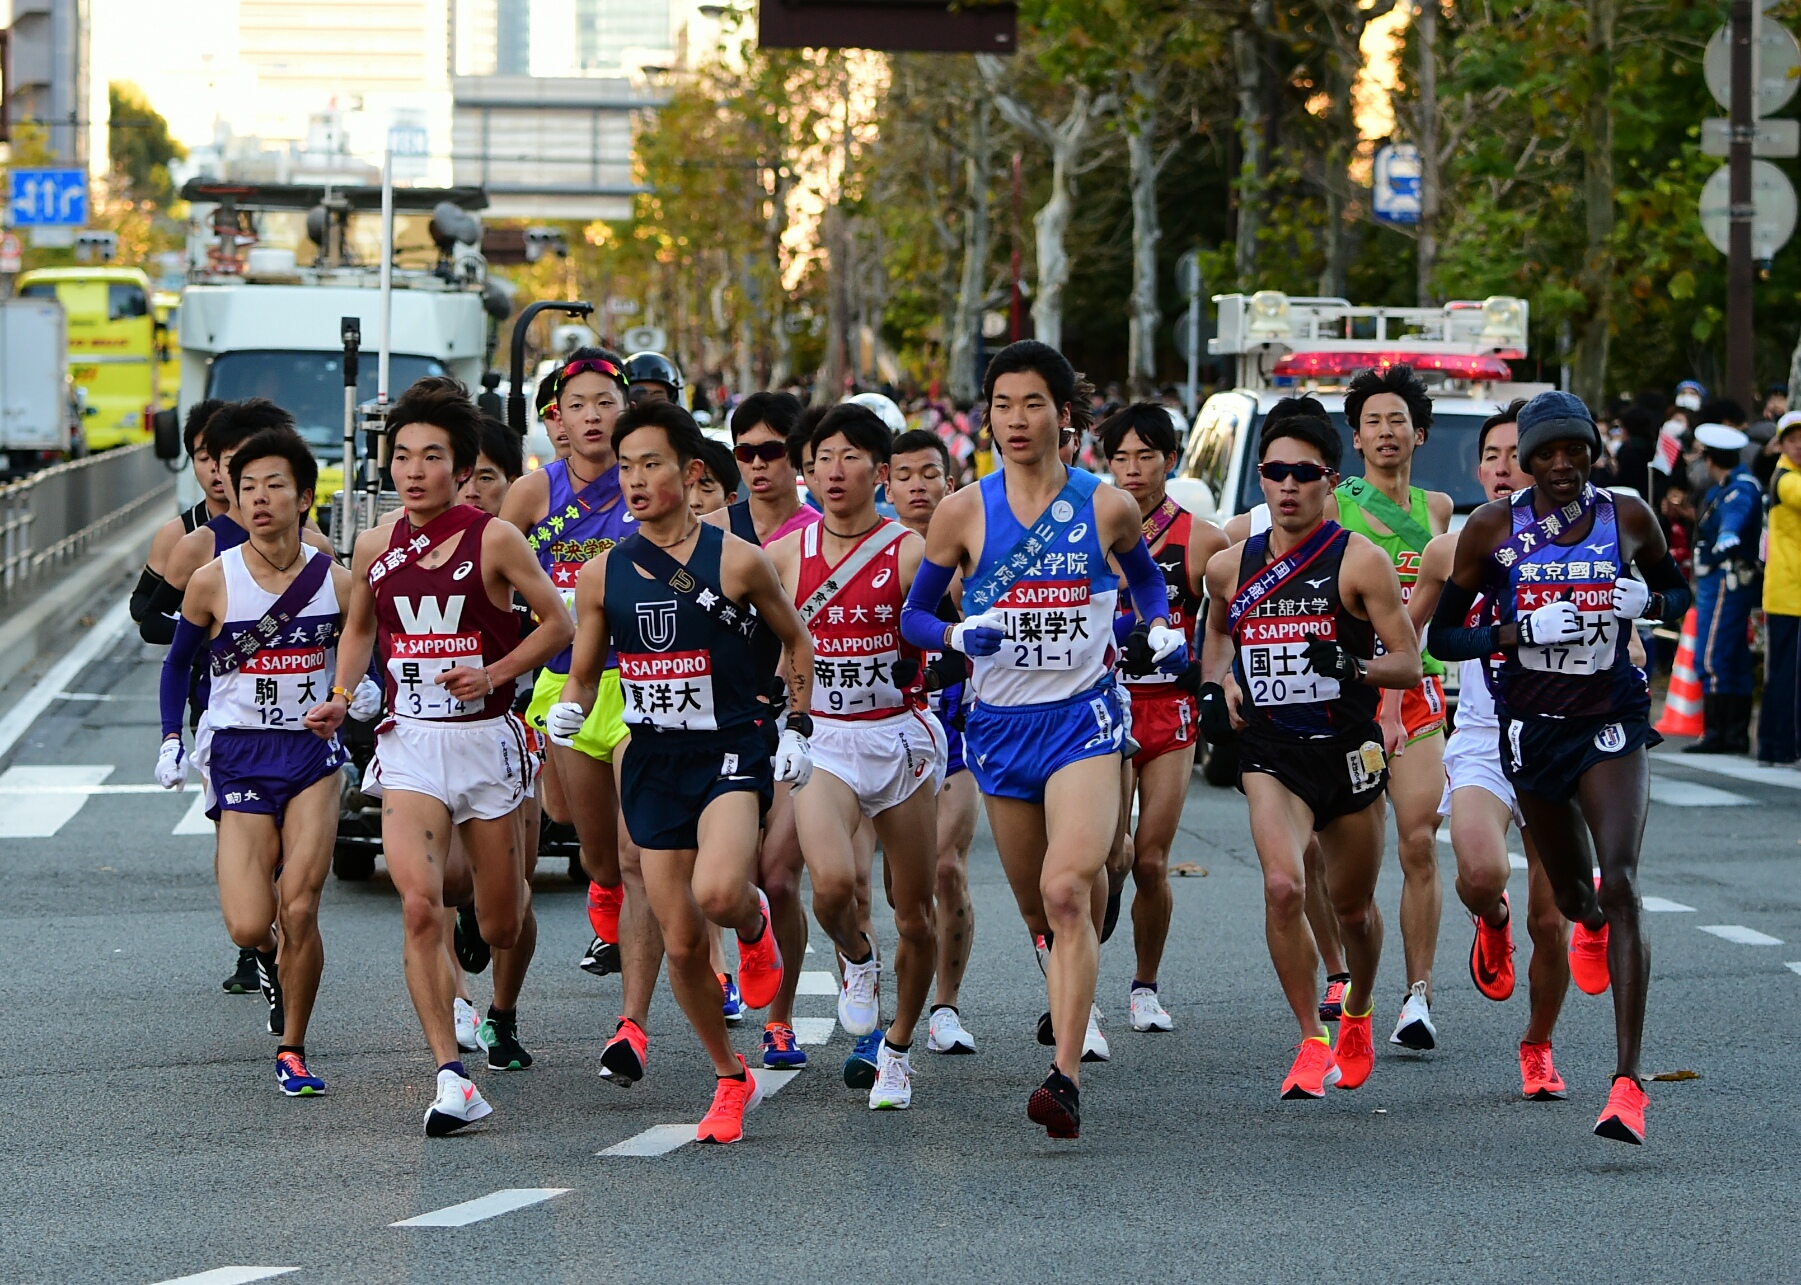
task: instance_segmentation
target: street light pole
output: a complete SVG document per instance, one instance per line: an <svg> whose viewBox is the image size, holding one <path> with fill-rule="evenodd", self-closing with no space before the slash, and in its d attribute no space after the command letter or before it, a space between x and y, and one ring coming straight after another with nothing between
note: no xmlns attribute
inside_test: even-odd
<svg viewBox="0 0 1801 1285"><path fill-rule="evenodd" d="M1754 277L1752 228L1755 211L1752 184L1752 152L1756 127L1753 41L1757 17L1754 0L1732 0L1730 17L1729 263L1727 302L1727 394L1749 408L1754 400L1753 339L1753 299Z"/></svg>

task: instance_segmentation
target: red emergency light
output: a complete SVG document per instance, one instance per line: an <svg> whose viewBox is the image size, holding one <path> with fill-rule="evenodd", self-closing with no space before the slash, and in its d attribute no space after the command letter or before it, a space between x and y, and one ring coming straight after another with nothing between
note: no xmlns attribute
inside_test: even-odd
<svg viewBox="0 0 1801 1285"><path fill-rule="evenodd" d="M1278 360L1271 373L1276 377L1312 378L1350 375L1364 369L1384 370L1397 365L1408 365L1417 371L1436 371L1461 379L1489 381L1507 381L1513 377L1504 354L1465 354L1392 350L1374 350L1356 351L1332 350L1289 353Z"/></svg>

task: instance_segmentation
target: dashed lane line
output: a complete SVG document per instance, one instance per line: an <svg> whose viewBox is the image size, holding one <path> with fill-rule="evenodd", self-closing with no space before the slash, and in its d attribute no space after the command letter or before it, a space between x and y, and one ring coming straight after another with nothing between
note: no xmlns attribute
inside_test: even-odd
<svg viewBox="0 0 1801 1285"><path fill-rule="evenodd" d="M298 1266L279 1267L261 1266L226 1266L161 1282L157 1285L242 1285L300 1271Z"/></svg>
<svg viewBox="0 0 1801 1285"><path fill-rule="evenodd" d="M826 971L802 971L795 994L807 996L836 996L841 988L833 973Z"/></svg>
<svg viewBox="0 0 1801 1285"><path fill-rule="evenodd" d="M1649 796L1652 801L1670 806L1691 807L1745 806L1754 804L1755 800L1749 797L1702 784L1653 775L1649 781Z"/></svg>
<svg viewBox="0 0 1801 1285"><path fill-rule="evenodd" d="M1789 970L1801 976L1801 961L1792 961L1785 964Z"/></svg>
<svg viewBox="0 0 1801 1285"><path fill-rule="evenodd" d="M4 807L0 807L0 838L51 838L81 810L93 788L98 787L114 770L113 765L44 765L40 766L13 766L0 775L0 791L9 796Z"/></svg>
<svg viewBox="0 0 1801 1285"><path fill-rule="evenodd" d="M1643 895L1641 899L1641 910L1652 913L1695 913L1694 907L1658 896Z"/></svg>
<svg viewBox="0 0 1801 1285"><path fill-rule="evenodd" d="M698 1124L658 1124L595 1154L602 1157L652 1158L666 1155L695 1140ZM750 1074L756 1079L765 1102L800 1073L796 1070L772 1070L752 1067Z"/></svg>
<svg viewBox="0 0 1801 1285"><path fill-rule="evenodd" d="M548 1201L570 1190L566 1188L521 1188L499 1190L486 1196L389 1224L395 1228L446 1228L466 1226Z"/></svg>
<svg viewBox="0 0 1801 1285"><path fill-rule="evenodd" d="M1650 755L1652 759L1691 769L1718 774L1749 782L1791 789L1801 790L1801 770L1788 767L1767 767L1725 755L1686 755L1678 753L1655 752Z"/></svg>
<svg viewBox="0 0 1801 1285"><path fill-rule="evenodd" d="M206 817L204 793L196 790L194 799L171 833L176 836L195 835L212 836L215 832L215 825Z"/></svg>
<svg viewBox="0 0 1801 1285"><path fill-rule="evenodd" d="M1701 925L1699 930L1736 944L1759 946L1783 945L1782 939L1769 935L1743 925Z"/></svg>

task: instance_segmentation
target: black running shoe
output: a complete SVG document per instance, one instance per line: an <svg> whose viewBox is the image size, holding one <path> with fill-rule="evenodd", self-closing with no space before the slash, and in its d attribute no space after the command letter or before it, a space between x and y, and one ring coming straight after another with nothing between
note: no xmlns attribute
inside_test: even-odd
<svg viewBox="0 0 1801 1285"><path fill-rule="evenodd" d="M1047 1078L1030 1096L1027 1109L1028 1117L1035 1123L1045 1128L1051 1138L1074 1139L1079 1137L1080 1117L1078 1086L1053 1066Z"/></svg>
<svg viewBox="0 0 1801 1285"><path fill-rule="evenodd" d="M582 969L598 977L603 977L621 971L619 945L607 942L595 935L579 964Z"/></svg>
<svg viewBox="0 0 1801 1285"><path fill-rule="evenodd" d="M236 970L222 982L222 990L228 994L238 995L254 993L259 987L256 965L256 953L253 949L239 948Z"/></svg>
<svg viewBox="0 0 1801 1285"><path fill-rule="evenodd" d="M478 975L487 968L491 958L491 951L481 934L474 903L459 908L454 933L454 951L465 972Z"/></svg>
<svg viewBox="0 0 1801 1285"><path fill-rule="evenodd" d="M1056 1042L1052 1023L1051 1013L1047 1011L1038 1019L1036 1031L1037 1042L1043 1046L1054 1047Z"/></svg>
<svg viewBox="0 0 1801 1285"><path fill-rule="evenodd" d="M285 1031L285 1012L275 956L272 952L265 957L261 952L253 952L257 970L259 988L269 1008L267 1028L270 1035L281 1036Z"/></svg>
<svg viewBox="0 0 1801 1285"><path fill-rule="evenodd" d="M522 1046L517 1037L516 1018L500 1018L490 1015L477 1028L477 1043L487 1051L489 1070L500 1071L527 1069L532 1065L533 1058Z"/></svg>
<svg viewBox="0 0 1801 1285"><path fill-rule="evenodd" d="M1107 942L1115 930L1119 918L1124 886L1123 875L1116 884L1109 875L1109 892L1099 939L1101 943Z"/></svg>

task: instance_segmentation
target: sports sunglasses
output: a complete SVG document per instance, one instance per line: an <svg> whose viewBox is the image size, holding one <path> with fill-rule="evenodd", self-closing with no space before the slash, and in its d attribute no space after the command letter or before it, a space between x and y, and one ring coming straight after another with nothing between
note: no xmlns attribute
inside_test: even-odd
<svg viewBox="0 0 1801 1285"><path fill-rule="evenodd" d="M570 362L557 372L555 385L558 395L566 383L575 376L587 372L598 373L615 380L622 389L629 387L629 381L621 368L610 360L598 358L585 358Z"/></svg>
<svg viewBox="0 0 1801 1285"><path fill-rule="evenodd" d="M1270 462L1259 465L1260 475L1266 479L1280 483L1291 478L1301 483L1317 482L1329 476L1332 471L1322 464L1306 461L1296 462Z"/></svg>
<svg viewBox="0 0 1801 1285"><path fill-rule="evenodd" d="M737 460L747 464L755 460L774 463L787 457L786 443L779 441L768 441L755 444L741 442L734 446L733 453Z"/></svg>

